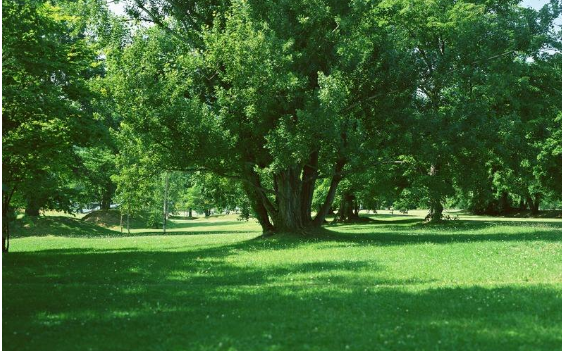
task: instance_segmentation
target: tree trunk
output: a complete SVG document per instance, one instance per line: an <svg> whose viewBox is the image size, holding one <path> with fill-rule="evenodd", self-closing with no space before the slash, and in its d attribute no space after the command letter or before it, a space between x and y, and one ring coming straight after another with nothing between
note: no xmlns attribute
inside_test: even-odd
<svg viewBox="0 0 562 351"><path fill-rule="evenodd" d="M246 165L244 169L245 182L243 183L243 187L248 197L252 209L262 229L264 235L272 234L274 231L273 225L270 221L266 205L269 201L266 196L260 182L259 176L251 165ZM267 205L271 208L271 203Z"/></svg>
<svg viewBox="0 0 562 351"><path fill-rule="evenodd" d="M120 211L120 231L122 235L123 232L123 213L121 209Z"/></svg>
<svg viewBox="0 0 562 351"><path fill-rule="evenodd" d="M538 214L539 212L539 206L540 202L541 194L535 194L534 199L529 202L530 206L531 213L534 215Z"/></svg>
<svg viewBox="0 0 562 351"><path fill-rule="evenodd" d="M189 208L188 211L188 218L191 218L189 219L193 218L192 213L192 208Z"/></svg>
<svg viewBox="0 0 562 351"><path fill-rule="evenodd" d="M280 171L273 175L273 191L263 188L258 174L251 166L245 167L244 180L244 189L248 196L252 208L265 234L270 234L275 232L300 233L306 227L320 226L324 221L326 215L332 204L337 187L341 179L341 174L344 164L344 160L338 160L332 182L325 201L314 220L311 219L311 207L315 181L317 177L316 156L312 153L310 163L304 167L294 166ZM271 191L275 196L275 201L271 201L267 195Z"/></svg>
<svg viewBox="0 0 562 351"><path fill-rule="evenodd" d="M328 213L333 210L332 208L338 186L342 179L342 170L345 165L345 161L342 157L336 163L334 169L334 174L332 178L329 190L325 200L314 219L313 224L316 228L317 227L321 226L324 222Z"/></svg>
<svg viewBox="0 0 562 351"><path fill-rule="evenodd" d="M344 222L351 221L358 218L358 211L356 211L356 198L354 194L350 191L346 191L342 194L342 198L340 203L340 207L337 215L339 221Z"/></svg>
<svg viewBox="0 0 562 351"><path fill-rule="evenodd" d="M304 225L302 215L301 190L301 182L299 178L299 171L295 168L290 168L274 175L274 180L276 195L277 212L272 217L274 224L276 230L280 232L297 232L303 229Z"/></svg>
<svg viewBox="0 0 562 351"><path fill-rule="evenodd" d="M111 207L112 197L115 190L114 187L113 183L109 182L111 183L106 184L106 185L102 194L102 196L100 204L100 209L103 210L109 210Z"/></svg>
<svg viewBox="0 0 562 351"><path fill-rule="evenodd" d="M130 212L128 209L127 214L127 231L129 235L130 233Z"/></svg>
<svg viewBox="0 0 562 351"><path fill-rule="evenodd" d="M2 248L2 252L8 252L9 250L9 243L10 233L9 220L5 217L3 212L2 227L2 241L3 245Z"/></svg>
<svg viewBox="0 0 562 351"><path fill-rule="evenodd" d="M168 211L168 192L169 180L169 176L167 172L166 171L164 176L165 178L164 190L163 211L163 234L166 234L166 230Z"/></svg>
<svg viewBox="0 0 562 351"><path fill-rule="evenodd" d="M438 222L442 220L443 214L443 207L441 203L440 199L434 199L431 204L430 207L430 211L429 215L428 215L431 222Z"/></svg>
<svg viewBox="0 0 562 351"><path fill-rule="evenodd" d="M430 211L427 217L431 222L438 222L442 220L443 214L443 207L441 203L441 193L439 187L439 166L432 163L429 174L433 180L430 184L429 195L429 199Z"/></svg>
<svg viewBox="0 0 562 351"><path fill-rule="evenodd" d="M318 177L318 163L319 153L320 152L316 151L312 153L308 164L303 167L302 176L301 204L301 217L304 225L306 226L312 223L312 219L311 215L312 209L312 203L316 181Z"/></svg>
<svg viewBox="0 0 562 351"><path fill-rule="evenodd" d="M42 206L42 201L41 201L32 196L27 198L25 211L25 215L28 216L39 216L40 214L40 210Z"/></svg>
<svg viewBox="0 0 562 351"><path fill-rule="evenodd" d="M14 193L16 188L15 186L9 191L5 191L3 185L2 204L2 252L9 252L10 228L10 221L12 220L10 204Z"/></svg>
<svg viewBox="0 0 562 351"><path fill-rule="evenodd" d="M355 199L354 206L354 214L353 212L354 218L359 218L359 214L360 208L359 202L356 197Z"/></svg>
<svg viewBox="0 0 562 351"><path fill-rule="evenodd" d="M506 214L510 212L511 208L511 206L509 200L509 195L507 191L503 191L499 200L499 212L503 214Z"/></svg>

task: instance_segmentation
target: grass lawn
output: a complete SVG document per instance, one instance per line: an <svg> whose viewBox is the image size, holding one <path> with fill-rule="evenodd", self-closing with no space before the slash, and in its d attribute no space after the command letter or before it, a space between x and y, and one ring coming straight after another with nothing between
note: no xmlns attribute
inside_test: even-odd
<svg viewBox="0 0 562 351"><path fill-rule="evenodd" d="M562 220L533 220L466 217L440 225L421 224L420 213L408 216L383 214L373 216L375 221L363 224L327 226L315 236L304 239L285 237L262 240L256 222L237 222L235 216L193 220L173 220L167 235L151 230L134 229L130 236L74 219L45 218L47 224L36 223L11 241L11 253L3 256L2 346L7 350L352 350L562 350Z"/></svg>

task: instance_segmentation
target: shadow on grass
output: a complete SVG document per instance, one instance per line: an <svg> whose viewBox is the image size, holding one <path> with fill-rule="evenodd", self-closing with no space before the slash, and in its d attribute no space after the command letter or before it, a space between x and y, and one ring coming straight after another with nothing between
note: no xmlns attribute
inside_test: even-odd
<svg viewBox="0 0 562 351"><path fill-rule="evenodd" d="M131 237L163 235L162 229L155 229L131 227L132 232L129 235L125 227L122 234L119 230L114 230L75 218L68 217L48 216L43 217L18 219L11 226L11 234L13 238L29 237L39 237L48 236L82 238L111 237ZM198 222L178 223L171 220L168 224L168 230L165 235L192 235L215 234L236 234L251 233L252 229L244 230L232 230L227 227L237 224L240 225L240 222L232 221L210 222ZM224 226L225 230L206 230L207 227L221 227ZM177 229L186 229L179 231ZM143 230L140 232L135 232L139 230Z"/></svg>
<svg viewBox="0 0 562 351"><path fill-rule="evenodd" d="M6 350L70 350L81 349L104 350L167 350L174 349L207 350L215 349L258 350L332 349L370 350L384 344L384 349L430 349L453 350L457 349L510 350L516 349L555 350L562 346L562 301L559 290L546 286L467 287L428 289L418 289L418 285L427 282L383 278L384 267L375 261L335 261L272 265L245 265L232 263L228 258L238 253L269 249L287 249L303 243L280 238L274 245L266 241L251 240L223 246L185 252L153 252L128 249L110 250L52 250L29 253L11 253L9 259L3 259L3 345ZM306 277L330 272L332 280L311 281Z"/></svg>
<svg viewBox="0 0 562 351"><path fill-rule="evenodd" d="M309 236L290 235L291 240L297 238L304 243L313 240L348 242L367 245L398 245L428 243L438 243L436 244L487 241L562 241L562 223L542 223L478 221L463 220L455 221L448 221L437 224L424 223L419 219L406 218L398 220L378 220L349 224L330 224L315 230ZM32 221L21 221L17 223L13 231L13 237L44 236L54 236L79 238L164 236L161 230L144 229L140 232L122 233L73 218L63 217L41 217ZM233 225L244 225L237 221L201 222L178 223L171 221L166 236L184 235L247 234L257 233L254 228L231 229ZM509 233L507 228L520 226L532 229L527 233ZM502 231L506 227L506 233L476 233L482 230L499 227ZM219 228L224 225L224 229L209 230L205 228Z"/></svg>

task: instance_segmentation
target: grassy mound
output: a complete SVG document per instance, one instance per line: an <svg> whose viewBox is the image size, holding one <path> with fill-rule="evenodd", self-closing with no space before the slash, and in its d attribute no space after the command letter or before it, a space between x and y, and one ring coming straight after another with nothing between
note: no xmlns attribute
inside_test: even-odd
<svg viewBox="0 0 562 351"><path fill-rule="evenodd" d="M35 217L25 216L16 220L11 227L11 236L15 238L20 237L36 237L53 236L76 237L86 237L107 236L114 233L107 229L91 223L82 220L77 218L64 216L41 216Z"/></svg>
<svg viewBox="0 0 562 351"><path fill-rule="evenodd" d="M112 209L108 210L100 210L94 211L90 213L83 217L83 221L105 227L114 227L120 225L120 217L121 215L119 210Z"/></svg>

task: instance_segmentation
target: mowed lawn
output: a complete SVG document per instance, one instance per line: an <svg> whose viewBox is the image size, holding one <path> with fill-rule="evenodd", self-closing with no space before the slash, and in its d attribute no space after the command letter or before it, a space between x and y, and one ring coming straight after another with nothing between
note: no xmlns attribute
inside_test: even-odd
<svg viewBox="0 0 562 351"><path fill-rule="evenodd" d="M562 220L531 221L468 217L438 225L423 224L417 215L376 215L372 223L348 225L331 225L303 240L287 236L274 239L259 239L260 230L255 222L237 222L235 215L190 221L174 220L167 236L152 230L136 230L130 235L70 220L58 224L52 219L53 232L31 237L13 238L10 253L3 256L3 348L7 350L377 350L562 350Z"/></svg>

